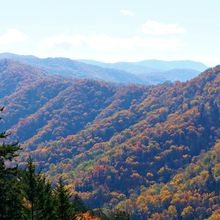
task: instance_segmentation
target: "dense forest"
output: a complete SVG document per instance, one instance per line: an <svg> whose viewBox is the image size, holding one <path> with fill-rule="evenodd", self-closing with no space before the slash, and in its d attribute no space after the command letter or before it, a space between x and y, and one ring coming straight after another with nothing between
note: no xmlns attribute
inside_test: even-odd
<svg viewBox="0 0 220 220"><path fill-rule="evenodd" d="M133 219L150 219L154 220L163 219L204 219L215 220L220 219L220 146L220 142L218 142L208 152L202 152L200 156L195 157L192 162L184 169L178 171L176 175L171 178L166 184L162 182L153 184L148 188L142 189L141 193L136 197L131 197L120 203L117 207L130 213L132 213Z"/></svg>
<svg viewBox="0 0 220 220"><path fill-rule="evenodd" d="M220 186L220 151L219 147L220 133L220 66L207 70L192 80L185 82L165 83L155 86L133 85L122 85L86 79L82 80L75 80L49 75L40 69L4 59L0 64L0 99L0 106L5 106L2 116L1 131L10 130L12 134L9 138L10 142L19 140L22 149L19 153L18 162L22 175L28 175L28 169L33 165L29 157L33 158L34 164L45 176L35 172L36 178L48 185L52 200L57 201L56 192L61 184L70 193L85 201L84 215L93 215L92 211L101 209L100 214L94 214L102 219L106 218L104 210L116 210L112 216L121 215L118 219L128 218L127 213L133 219L219 219ZM27 186L22 176L21 181L22 200L29 200L24 193ZM30 206L25 207L24 213L30 212ZM69 199L72 208L75 200Z"/></svg>
<svg viewBox="0 0 220 220"><path fill-rule="evenodd" d="M44 173L37 171L36 165L30 156L26 162L26 165L22 168L18 167L16 159L19 156L20 146L17 142L9 143L7 138L11 133L4 131L0 133L0 213L0 220L47 220L51 219L56 220L87 220L97 220L101 219L110 220L122 219L126 220L130 218L126 212L118 210L112 212L108 211L104 213L103 211L88 208L77 194L73 194L65 184L61 176L56 184L52 184ZM5 109L2 107L0 111L1 112Z"/></svg>

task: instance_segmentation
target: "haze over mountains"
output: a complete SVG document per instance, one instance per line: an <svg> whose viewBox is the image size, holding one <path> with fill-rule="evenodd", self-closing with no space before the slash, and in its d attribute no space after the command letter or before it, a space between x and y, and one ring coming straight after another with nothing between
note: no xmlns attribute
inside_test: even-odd
<svg viewBox="0 0 220 220"><path fill-rule="evenodd" d="M87 60L88 61L82 60L82 61L67 59L69 58L47 58L43 59L33 56L29 56L19 55L8 53L0 53L0 59L10 59L22 63L31 65L35 67L40 68L44 70L48 73L60 75L70 77L83 79L84 78L91 79L95 79L119 83L126 84L132 83L145 84L155 84L162 83L168 81L172 82L177 81L185 81L191 79L196 76L202 71L207 70L207 66L201 63L192 61L169 61L149 60L131 63L126 62L118 63L113 63L113 64Z"/></svg>
<svg viewBox="0 0 220 220"><path fill-rule="evenodd" d="M208 69L195 78L187 82L165 83L158 85L127 85L128 80L124 85L90 79L74 79L62 76L62 69L69 70L68 74L73 74L74 64L80 64L76 61L61 59L41 59L30 57L25 57L30 64L24 64L22 60L17 61L4 59L0 61L0 106L6 106L1 126L3 130L10 129L13 133L14 140L18 138L23 148L20 158L21 166L30 153L40 167L49 177L54 182L62 175L71 190L78 193L91 208L119 208L131 213L132 219L164 219L197 219L205 219L218 213L220 198L219 192L220 178L219 154L220 124L220 66ZM94 66L101 71L106 69Z"/></svg>
<svg viewBox="0 0 220 220"><path fill-rule="evenodd" d="M185 81L191 79L196 76L201 72L208 68L207 67L207 66L201 63L193 61L188 60L186 61L172 61L152 60L148 60L136 62L127 62L109 63L105 63L96 61L88 60L81 60L84 62L90 64L92 64L106 68L110 68L117 69L129 72L134 74L139 77L143 80L147 80L152 83L160 83L167 80L168 81L178 81L176 80Z"/></svg>

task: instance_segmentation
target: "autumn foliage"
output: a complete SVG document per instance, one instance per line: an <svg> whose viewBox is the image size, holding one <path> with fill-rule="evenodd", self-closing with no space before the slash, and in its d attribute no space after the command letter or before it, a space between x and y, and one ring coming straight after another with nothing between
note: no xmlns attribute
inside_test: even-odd
<svg viewBox="0 0 220 220"><path fill-rule="evenodd" d="M40 168L50 176L51 181L56 181L62 175L73 193L78 193L90 207L119 208L133 215L133 219L147 219L201 219L205 218L216 219L219 215L219 163L217 154L219 146L220 130L220 66L209 69L193 80L183 83L166 83L155 86L148 86L132 85L124 86L92 80L72 80L54 76L50 77L41 73L41 71L13 63L2 64L0 86L5 89L0 92L0 104L5 104L7 109L4 118L10 118L2 124L4 129L12 129L15 138L19 138L24 149L20 158L21 166L30 152ZM16 82L12 78L16 76Z"/></svg>

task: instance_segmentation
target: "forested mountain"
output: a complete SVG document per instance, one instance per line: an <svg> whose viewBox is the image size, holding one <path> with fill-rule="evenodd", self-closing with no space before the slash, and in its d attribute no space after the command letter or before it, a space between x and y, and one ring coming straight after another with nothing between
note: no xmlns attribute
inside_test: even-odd
<svg viewBox="0 0 220 220"><path fill-rule="evenodd" d="M133 214L133 219L150 219L154 220L163 219L206 219L215 220L220 219L220 193L219 195L220 187L220 142L217 142L213 148L207 152L202 152L200 156L194 158L192 163L184 169L179 171L170 181L164 184L164 183L155 184L146 189L143 189L139 196L135 198L130 197L130 198L122 202L117 207Z"/></svg>
<svg viewBox="0 0 220 220"><path fill-rule="evenodd" d="M197 78L187 83L183 84L179 83L171 85L163 85L145 88L140 99L137 94L130 105L120 105L121 103L106 108L100 115L97 120L78 133L56 143L51 143L46 146L44 144L40 146L35 150L34 154L42 167L46 167L51 176L58 177L60 173L64 172L69 182L75 186L75 190L81 192L83 197L88 199L89 204L95 206L100 206L104 204L108 206L113 206L128 196L140 192L142 186L146 187L156 182L167 182L177 169L181 168L186 164L190 162L193 157L200 154L201 150L207 150L216 142L219 137L219 126L220 122L219 107L220 96L219 95L219 67L207 71ZM130 96L131 87L128 94L124 98L120 97L120 101ZM45 160L49 162L47 167Z"/></svg>
<svg viewBox="0 0 220 220"><path fill-rule="evenodd" d="M21 166L30 153L36 161L40 169L48 175L51 181L55 182L62 175L71 190L78 193L91 208L104 207L108 208L120 207L132 213L134 219L148 218L159 219L190 219L190 213L196 212L196 219L213 216L218 212L219 190L210 187L211 177L214 184L218 185L220 168L218 158L213 158L218 152L219 144L216 144L220 136L220 66L208 69L193 80L183 83L165 83L157 86L131 85L120 85L87 79L75 80L45 74L42 70L12 61L5 60L0 62L0 87L4 89L0 93L0 106L6 105L3 118L2 130L11 129L14 139L19 139L23 148L20 158ZM185 192L189 193L185 203L181 200ZM173 218L166 217L172 211ZM210 199L210 204L205 203L206 198ZM204 199L198 201L191 196ZM202 209L196 211L197 206ZM160 198L164 199L159 204ZM203 178L204 182L199 181ZM191 179L195 181L190 183Z"/></svg>
<svg viewBox="0 0 220 220"><path fill-rule="evenodd" d="M121 220L122 219L128 220L128 214L122 211L118 211L105 213L92 210L86 206L78 195L74 195L66 186L62 177L57 181L56 185L52 185L48 178L44 173L37 171L37 169L32 158L30 156L23 167L18 167L16 160L21 149L18 142L11 142L7 139L11 134L4 130L0 132L0 220L47 220L51 219L56 220L80 220L84 219L95 220L103 219L108 220L117 220L119 215ZM3 113L4 107L0 107L0 113Z"/></svg>

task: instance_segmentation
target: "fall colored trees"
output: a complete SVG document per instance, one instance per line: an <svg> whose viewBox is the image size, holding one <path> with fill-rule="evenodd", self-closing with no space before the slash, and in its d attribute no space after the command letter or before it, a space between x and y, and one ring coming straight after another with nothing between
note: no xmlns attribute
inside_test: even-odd
<svg viewBox="0 0 220 220"><path fill-rule="evenodd" d="M49 77L35 70L12 63L0 70L0 86L5 89L0 91L0 104L6 103L7 109L4 117L10 119L2 121L2 130L13 129L15 138L19 137L23 151L19 158L19 164L24 168L30 152L35 160L37 169L41 170L47 174L47 179L37 172L37 181L41 182L35 186L41 188L43 192L54 198L54 185L61 176L73 195L77 194L92 209L103 207L111 210L116 207L122 209L127 213L131 213L132 218L141 219L141 216L154 219L169 218L205 218L218 216L218 187L219 163L212 153L212 148L220 137L220 66L209 69L193 80L183 83L167 83L155 86L143 86L137 85L121 86L93 80L72 80L59 77ZM26 216L31 213L31 207L39 207L26 191ZM37 210L33 210L32 216L36 216ZM196 162L200 155L202 159L197 164ZM26 176L29 170L25 168ZM42 196L38 200L44 200ZM218 152L215 147L214 153ZM17 187L18 193L21 188Z"/></svg>

